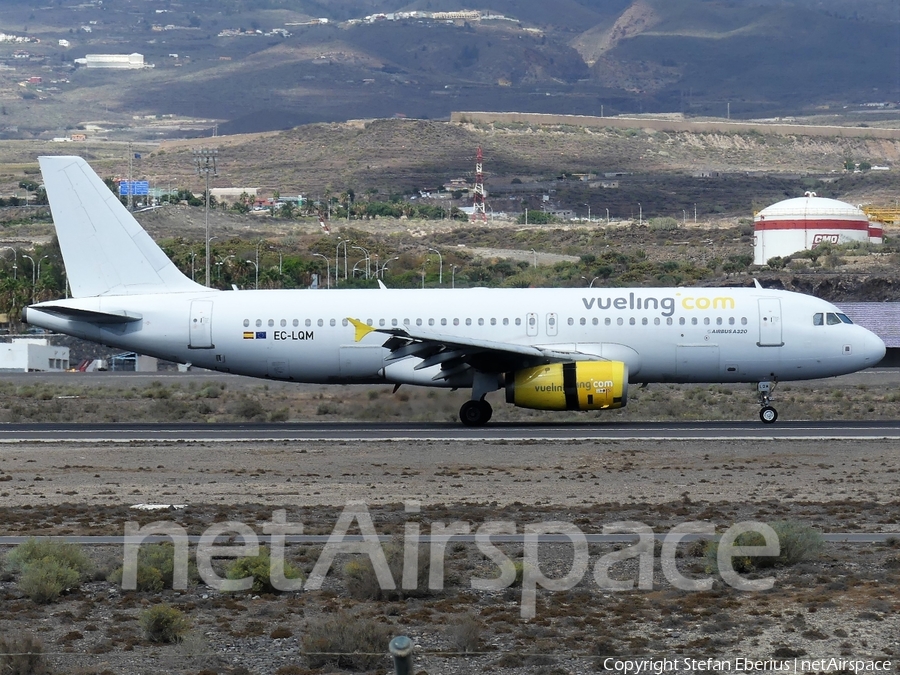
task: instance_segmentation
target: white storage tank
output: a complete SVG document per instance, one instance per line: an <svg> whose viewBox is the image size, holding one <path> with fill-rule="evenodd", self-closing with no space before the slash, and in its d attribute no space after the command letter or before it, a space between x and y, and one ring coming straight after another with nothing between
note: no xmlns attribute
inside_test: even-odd
<svg viewBox="0 0 900 675"><path fill-rule="evenodd" d="M757 213L754 219L755 230L754 265L764 265L773 257L784 257L803 250L810 250L825 242L840 244L856 241L882 243L883 232L881 223L870 222L867 216L860 208L837 200L817 197L814 192L807 192L804 197L788 199L769 206Z"/></svg>

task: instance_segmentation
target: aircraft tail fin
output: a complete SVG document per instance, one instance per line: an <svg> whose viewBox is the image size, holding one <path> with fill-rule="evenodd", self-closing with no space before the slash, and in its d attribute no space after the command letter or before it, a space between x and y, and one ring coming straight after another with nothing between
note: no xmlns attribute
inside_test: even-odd
<svg viewBox="0 0 900 675"><path fill-rule="evenodd" d="M74 297L84 297L196 291L207 289L183 275L83 158L72 156L44 156L39 161L69 282Z"/></svg>

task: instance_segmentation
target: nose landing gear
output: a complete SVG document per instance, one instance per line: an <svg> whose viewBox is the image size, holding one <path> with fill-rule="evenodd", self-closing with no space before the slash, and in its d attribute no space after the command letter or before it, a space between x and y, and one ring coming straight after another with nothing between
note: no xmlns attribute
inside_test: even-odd
<svg viewBox="0 0 900 675"><path fill-rule="evenodd" d="M772 424L777 420L778 414L776 409L770 405L771 397L777 382L762 381L757 384L758 402L761 407L759 415L761 421L766 424Z"/></svg>

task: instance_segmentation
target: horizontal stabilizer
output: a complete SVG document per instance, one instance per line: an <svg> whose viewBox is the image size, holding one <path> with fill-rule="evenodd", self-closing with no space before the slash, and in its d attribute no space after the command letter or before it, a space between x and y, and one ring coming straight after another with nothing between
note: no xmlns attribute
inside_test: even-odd
<svg viewBox="0 0 900 675"><path fill-rule="evenodd" d="M142 316L138 313L122 310L103 312L49 304L41 304L41 305L26 309L25 311L40 311L77 321L82 321L97 324L122 324L141 320ZM27 313L25 316L27 324Z"/></svg>
<svg viewBox="0 0 900 675"><path fill-rule="evenodd" d="M207 289L184 276L134 218L117 197L82 158L73 156L39 157L45 186L73 297L202 291Z"/></svg>

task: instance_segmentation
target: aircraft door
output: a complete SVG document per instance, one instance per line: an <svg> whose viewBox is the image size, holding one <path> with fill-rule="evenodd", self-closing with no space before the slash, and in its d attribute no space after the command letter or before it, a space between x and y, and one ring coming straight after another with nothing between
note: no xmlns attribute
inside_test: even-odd
<svg viewBox="0 0 900 675"><path fill-rule="evenodd" d="M548 313L546 317L546 334L549 336L556 336L558 329L558 318L556 313Z"/></svg>
<svg viewBox="0 0 900 675"><path fill-rule="evenodd" d="M191 349L210 349L214 348L211 335L211 317L213 305L212 301L200 300L191 301L190 315L189 338L189 343L188 347Z"/></svg>
<svg viewBox="0 0 900 675"><path fill-rule="evenodd" d="M526 314L526 336L537 336L538 332L538 318L536 313L530 313L532 312Z"/></svg>
<svg viewBox="0 0 900 675"><path fill-rule="evenodd" d="M778 347L783 346L780 299L776 298L761 298L758 300L759 312L759 340L757 344L762 347L774 346Z"/></svg>

